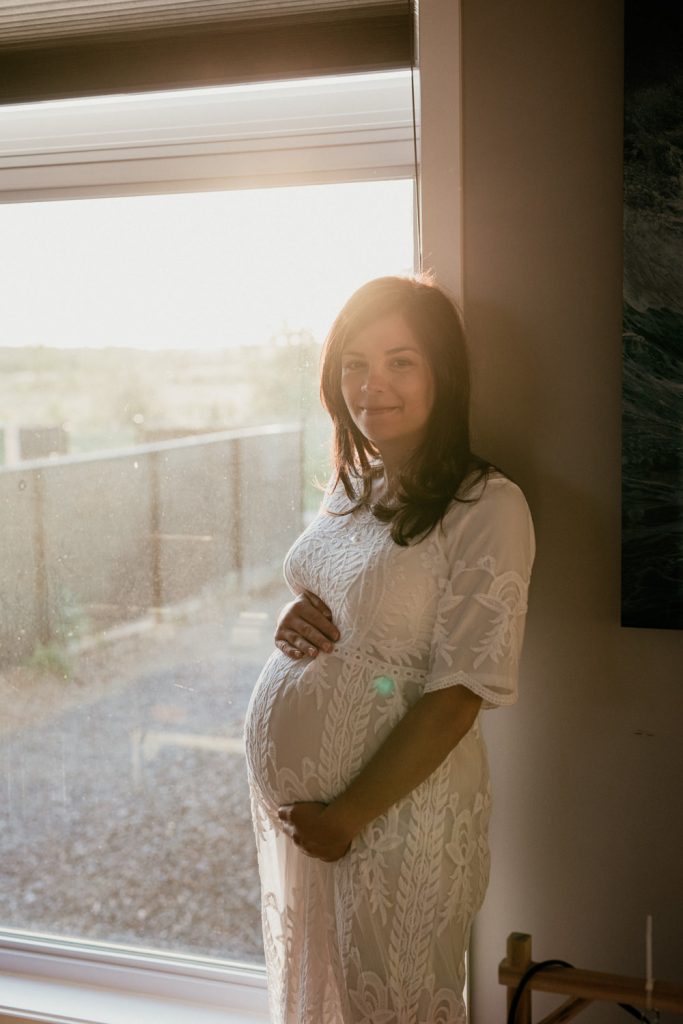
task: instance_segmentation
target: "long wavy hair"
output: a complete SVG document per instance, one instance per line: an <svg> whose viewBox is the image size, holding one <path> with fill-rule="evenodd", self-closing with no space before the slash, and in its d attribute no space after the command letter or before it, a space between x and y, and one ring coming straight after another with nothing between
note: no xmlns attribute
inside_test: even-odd
<svg viewBox="0 0 683 1024"><path fill-rule="evenodd" d="M471 451L469 421L470 399L469 361L460 316L453 302L427 275L416 277L382 277L366 283L353 294L337 316L326 339L321 356L321 401L333 420L333 445L334 487L341 481L351 505L343 514L348 514L361 507L369 507L378 520L391 523L391 534L396 543L403 546L424 538L439 524L452 500L466 501L473 485L486 477L493 467ZM401 315L412 331L429 364L434 382L434 399L424 438L402 466L393 502L371 503L373 481L382 470L380 451L360 432L349 412L341 391L342 355L346 345L368 326L393 312Z"/></svg>

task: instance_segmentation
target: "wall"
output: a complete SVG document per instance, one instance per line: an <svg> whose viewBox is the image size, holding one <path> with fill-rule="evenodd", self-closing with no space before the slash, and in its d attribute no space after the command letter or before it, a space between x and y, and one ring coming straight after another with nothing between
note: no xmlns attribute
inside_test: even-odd
<svg viewBox="0 0 683 1024"><path fill-rule="evenodd" d="M462 96L443 94L437 104L423 86L423 152L428 159L430 134L452 131L462 101L463 302L475 373L475 430L479 449L506 468L527 492L537 528L538 547L519 705L487 714L485 724L493 776L492 881L473 941L472 1002L474 1024L504 1021L504 994L496 973L510 930L531 932L535 959L559 957L589 969L643 974L645 914L654 914L655 976L683 982L683 909L680 852L683 847L683 633L620 628L620 471L622 12L618 0L462 0L462 25L448 24L455 4L427 0L423 18L442 37L449 30L454 61L462 47ZM458 290L459 239L430 236L424 239L441 279ZM453 203L454 168L425 169L425 203ZM620 1009L595 1005L580 1018L588 1023L626 1020ZM539 1011L557 1003L557 998L534 997Z"/></svg>

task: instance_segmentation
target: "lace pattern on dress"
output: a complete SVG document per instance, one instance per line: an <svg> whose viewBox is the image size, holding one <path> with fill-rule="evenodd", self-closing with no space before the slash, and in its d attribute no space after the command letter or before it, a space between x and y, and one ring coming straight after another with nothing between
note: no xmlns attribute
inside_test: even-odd
<svg viewBox="0 0 683 1024"><path fill-rule="evenodd" d="M463 684L483 698L483 708L513 703L533 551L533 534L524 496L509 480L491 478L477 503L454 505L439 528L422 542L402 548L392 542L389 528L365 509L341 518L322 513L297 540L285 559L286 580L295 592L308 588L327 602L342 638L332 653L292 661L276 650L264 667L249 704L245 726L247 765L262 888L263 928L272 1024L465 1024L464 961L472 920L484 897L489 871L487 834L491 802L486 753L477 722L430 777L360 831L343 858L331 865L306 857L279 828L278 805L299 800L332 800L360 770L422 693ZM325 500L341 509L347 498L339 490Z"/></svg>

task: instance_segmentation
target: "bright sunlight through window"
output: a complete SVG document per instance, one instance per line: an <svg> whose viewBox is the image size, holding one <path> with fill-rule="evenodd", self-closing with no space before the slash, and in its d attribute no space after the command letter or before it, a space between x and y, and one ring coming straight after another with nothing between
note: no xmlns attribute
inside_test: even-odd
<svg viewBox="0 0 683 1024"><path fill-rule="evenodd" d="M0 805L0 929L257 963L262 960L258 879L241 739L244 713L261 665L270 652L275 615L288 596L280 574L283 555L317 505L328 468L328 430L316 393L320 345L336 312L353 290L370 277L413 271L413 185L408 179L261 189L0 205L0 271L4 294L0 315L0 553L4 577L0 603L0 766L7 789Z"/></svg>

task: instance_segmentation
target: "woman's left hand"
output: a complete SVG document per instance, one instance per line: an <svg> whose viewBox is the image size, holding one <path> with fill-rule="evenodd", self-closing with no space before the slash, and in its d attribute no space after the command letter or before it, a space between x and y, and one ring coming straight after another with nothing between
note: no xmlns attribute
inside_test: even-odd
<svg viewBox="0 0 683 1024"><path fill-rule="evenodd" d="M309 856L329 862L333 862L341 858L347 851L353 837L346 832L328 811L328 804L316 801L305 801L281 806L278 811L278 815L283 825L283 830L303 852Z"/></svg>

